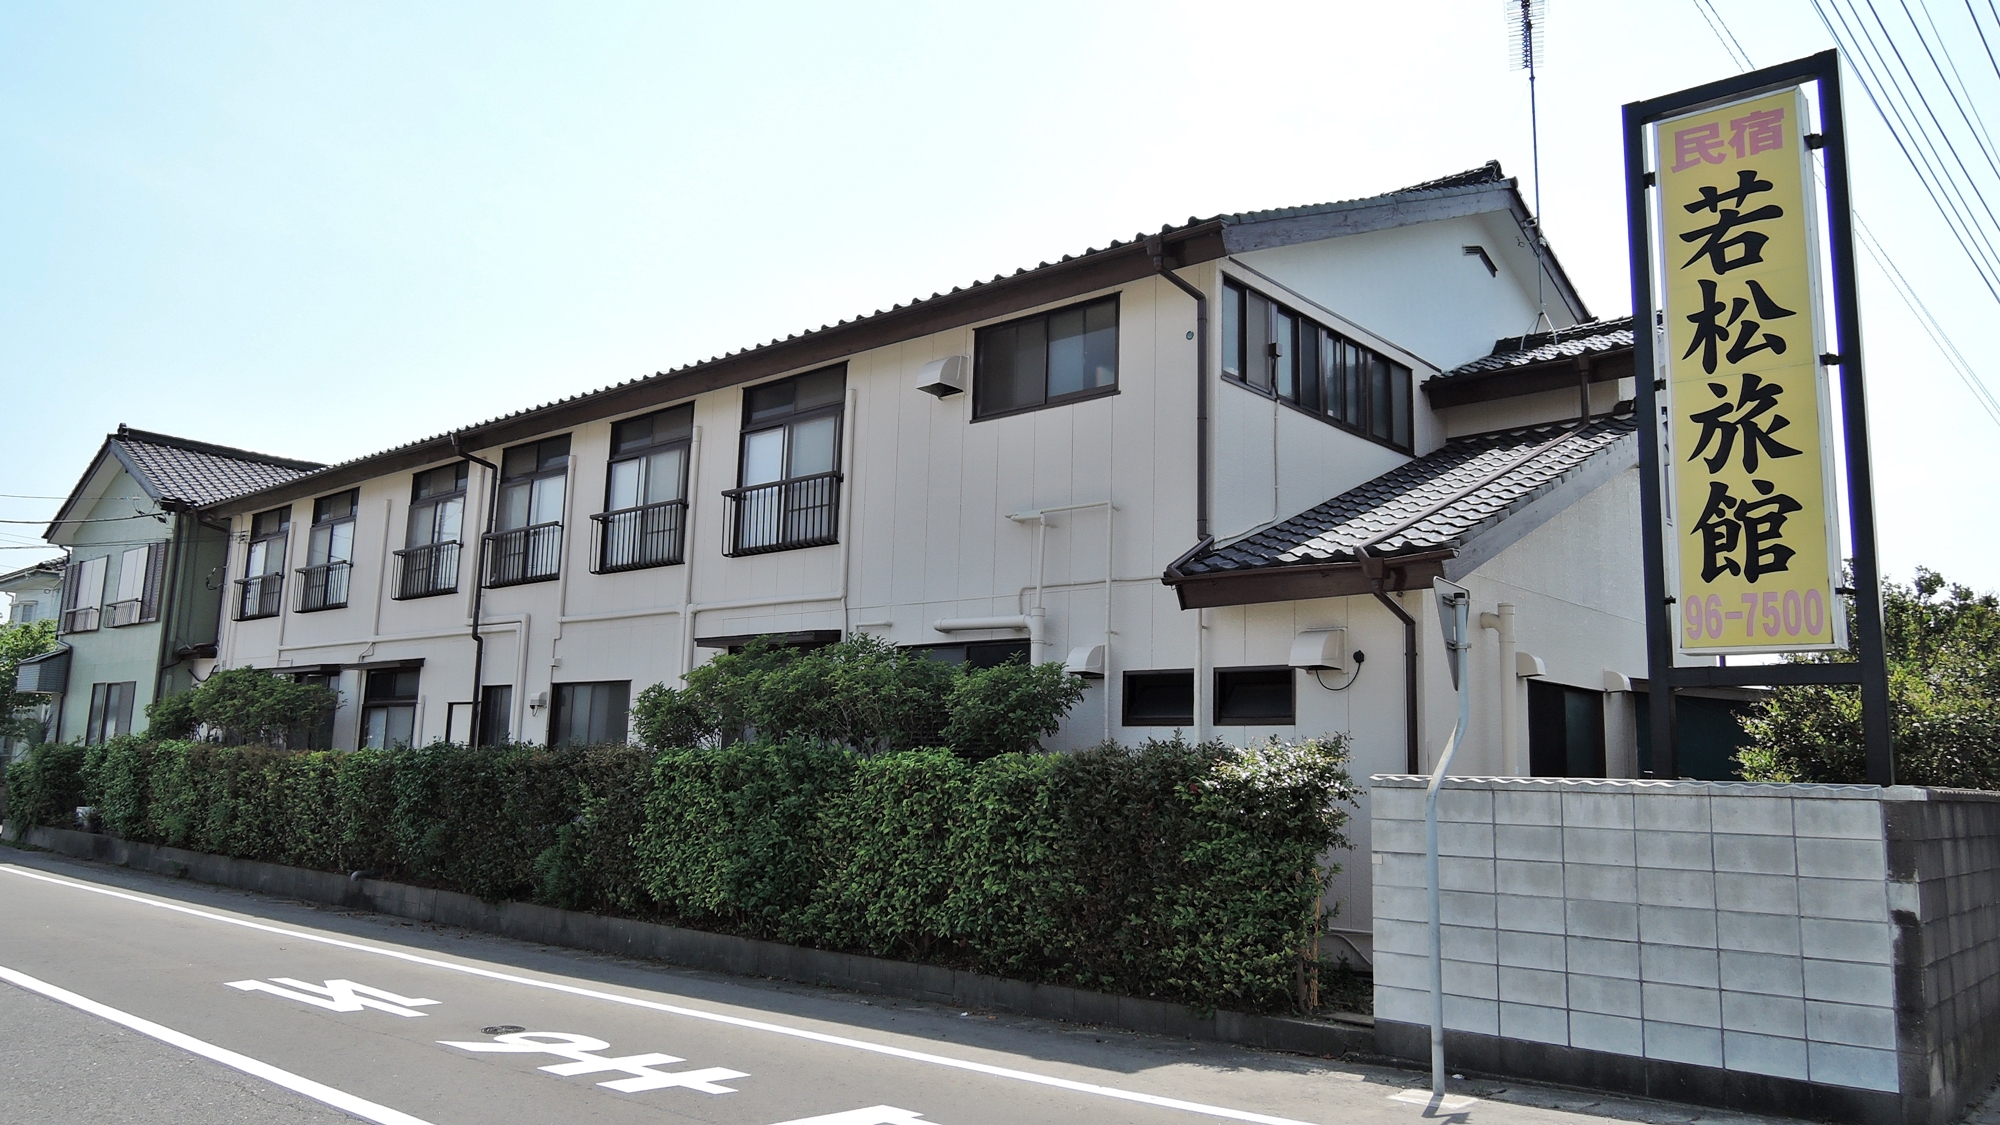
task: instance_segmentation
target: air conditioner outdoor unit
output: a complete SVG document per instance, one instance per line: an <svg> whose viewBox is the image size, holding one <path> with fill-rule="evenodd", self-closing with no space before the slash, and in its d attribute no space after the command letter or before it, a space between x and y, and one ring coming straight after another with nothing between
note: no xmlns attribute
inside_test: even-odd
<svg viewBox="0 0 2000 1125"><path fill-rule="evenodd" d="M917 379L917 389L940 398L965 391L967 387L968 361L964 355L953 355L925 364Z"/></svg>

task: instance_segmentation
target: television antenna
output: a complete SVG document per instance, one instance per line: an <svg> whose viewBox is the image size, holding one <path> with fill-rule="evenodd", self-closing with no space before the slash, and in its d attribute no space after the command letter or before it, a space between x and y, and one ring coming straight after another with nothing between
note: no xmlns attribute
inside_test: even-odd
<svg viewBox="0 0 2000 1125"><path fill-rule="evenodd" d="M1538 267L1537 286L1538 312L1535 330L1554 329L1547 315L1545 291L1547 271L1542 236L1542 204L1540 190L1538 109L1536 86L1538 58L1544 53L1543 37L1546 19L1546 0L1503 0L1505 17L1509 31L1510 68L1527 71L1530 97L1531 144L1534 208L1532 234Z"/></svg>

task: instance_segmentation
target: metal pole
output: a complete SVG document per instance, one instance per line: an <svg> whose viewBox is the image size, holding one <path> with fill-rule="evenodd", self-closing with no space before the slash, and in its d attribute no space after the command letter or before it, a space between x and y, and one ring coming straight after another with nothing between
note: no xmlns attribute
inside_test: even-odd
<svg viewBox="0 0 2000 1125"><path fill-rule="evenodd" d="M1432 1083L1434 1096L1443 1098L1445 1090L1444 1027L1439 839L1437 804L1441 786L1469 724L1471 676L1469 666L1470 643L1466 639L1469 622L1469 597L1462 593L1452 598L1457 640L1451 643L1458 655L1458 720L1433 772L1426 793L1426 823L1430 969L1432 1004L1431 1033Z"/></svg>
<svg viewBox="0 0 2000 1125"><path fill-rule="evenodd" d="M1830 50L1816 57L1829 218L1828 249L1833 284L1837 357L1840 375L1850 525L1853 538L1853 578L1867 775L1870 784L1894 785L1894 767L1878 562L1875 537L1872 484L1857 287L1855 283L1852 226L1838 56Z"/></svg>
<svg viewBox="0 0 2000 1125"><path fill-rule="evenodd" d="M1654 349L1655 334L1650 249L1649 182L1645 151L1646 112L1641 103L1628 103L1624 108L1626 187L1631 299L1634 312L1634 367L1640 462L1640 521L1644 562L1643 599L1647 640L1649 691L1648 699L1652 776L1671 779L1678 777L1675 749L1672 639L1667 619L1668 594L1665 588L1660 409L1656 392Z"/></svg>

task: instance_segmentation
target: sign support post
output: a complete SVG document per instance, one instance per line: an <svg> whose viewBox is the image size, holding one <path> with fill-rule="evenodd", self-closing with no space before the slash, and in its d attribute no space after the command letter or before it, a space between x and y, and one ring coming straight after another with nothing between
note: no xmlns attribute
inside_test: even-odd
<svg viewBox="0 0 2000 1125"><path fill-rule="evenodd" d="M1471 645L1468 640L1470 596L1468 590L1441 579L1434 580L1439 620L1458 705L1456 725L1432 773L1426 792L1427 883L1429 915L1429 961L1432 1015L1431 1030L1432 1083L1434 1098L1442 1099L1445 1093L1444 1024L1444 994L1442 963L1440 849L1438 819L1439 790L1469 727L1470 676L1467 667Z"/></svg>
<svg viewBox="0 0 2000 1125"><path fill-rule="evenodd" d="M1837 52L1827 52L1624 107L1627 208L1635 334L1652 774L1677 778L1674 694L1678 688L1757 685L1854 684L1861 688L1868 783L1890 786L1894 776L1847 161ZM1814 356L1819 337L1797 314L1816 320L1819 278L1810 240L1813 199L1804 151L1786 168L1784 147L1824 148L1833 351ZM1810 401L1826 367L1839 371L1853 589L1838 589L1839 534L1831 513L1830 406ZM1858 663L1678 666L1676 653L1777 652L1844 648L1841 608L1831 594L1852 595ZM1789 141L1780 133L1744 134L1761 120L1783 120L1784 95L1809 82L1817 88L1822 132L1800 135L1805 121L1794 118ZM1686 264L1667 257L1665 289L1655 275L1654 239L1667 245L1669 227L1690 225L1710 224L1671 241L1676 251L1707 237ZM1668 119L1691 121L1669 153L1663 126L1656 167L1648 169L1647 130ZM1719 107L1745 114L1730 122L1740 169L1704 172L1705 165L1727 166L1730 146L1706 115ZM1715 182L1666 201L1668 175L1689 169ZM1807 214L1783 218L1783 208L1763 201L1785 198L1795 190ZM1822 520L1792 519L1801 551L1783 545L1785 520L1818 512ZM1679 480L1704 453L1709 476ZM1781 149L1752 168L1745 155ZM1778 415L1779 396L1787 396L1791 418ZM1718 348L1736 336L1722 367Z"/></svg>

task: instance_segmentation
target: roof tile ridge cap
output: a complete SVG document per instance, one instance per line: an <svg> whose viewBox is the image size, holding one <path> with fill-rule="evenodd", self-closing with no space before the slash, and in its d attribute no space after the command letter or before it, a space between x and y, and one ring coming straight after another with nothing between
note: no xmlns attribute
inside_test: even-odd
<svg viewBox="0 0 2000 1125"><path fill-rule="evenodd" d="M111 436L110 441L128 444L152 445L187 452L202 453L230 460L308 471L314 471L327 467L322 464L253 451L206 441L127 427L124 431Z"/></svg>

